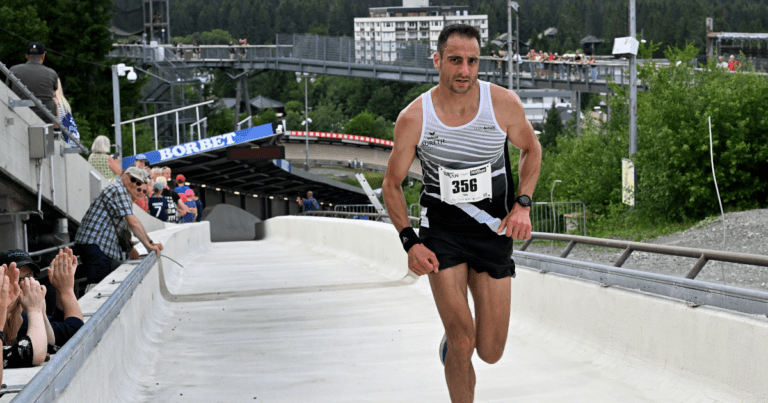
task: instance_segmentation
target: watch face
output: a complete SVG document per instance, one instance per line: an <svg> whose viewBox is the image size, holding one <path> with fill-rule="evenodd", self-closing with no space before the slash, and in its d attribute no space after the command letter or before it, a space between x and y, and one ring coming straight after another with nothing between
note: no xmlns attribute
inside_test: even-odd
<svg viewBox="0 0 768 403"><path fill-rule="evenodd" d="M532 199L527 195L522 195L518 197L517 200L519 204L525 207L531 206L532 202Z"/></svg>

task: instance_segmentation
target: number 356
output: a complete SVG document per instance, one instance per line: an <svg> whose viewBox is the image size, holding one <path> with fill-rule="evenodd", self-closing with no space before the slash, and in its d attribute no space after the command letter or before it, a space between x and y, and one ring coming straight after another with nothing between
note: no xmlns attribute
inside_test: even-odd
<svg viewBox="0 0 768 403"><path fill-rule="evenodd" d="M466 179L462 180L456 180L451 183L453 187L452 192L454 194L462 192L466 192L470 191L473 192L477 191L477 179L471 179L467 180Z"/></svg>

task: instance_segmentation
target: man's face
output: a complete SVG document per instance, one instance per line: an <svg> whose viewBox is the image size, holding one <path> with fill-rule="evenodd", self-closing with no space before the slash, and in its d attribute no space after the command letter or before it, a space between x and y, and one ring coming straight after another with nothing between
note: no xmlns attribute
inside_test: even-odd
<svg viewBox="0 0 768 403"><path fill-rule="evenodd" d="M732 54L729 58L729 61L733 61L734 60L734 56Z"/></svg>
<svg viewBox="0 0 768 403"><path fill-rule="evenodd" d="M313 193L312 192L308 192L307 195L307 197L308 199L313 197Z"/></svg>
<svg viewBox="0 0 768 403"><path fill-rule="evenodd" d="M123 174L123 180L122 178L123 183L128 191L133 202L139 199L139 188L143 183L137 179L127 174Z"/></svg>
<svg viewBox="0 0 768 403"><path fill-rule="evenodd" d="M447 41L442 55L436 53L433 60L434 66L440 73L440 83L453 92L459 94L465 94L471 90L477 82L480 52L479 44L475 38L461 36L454 33Z"/></svg>

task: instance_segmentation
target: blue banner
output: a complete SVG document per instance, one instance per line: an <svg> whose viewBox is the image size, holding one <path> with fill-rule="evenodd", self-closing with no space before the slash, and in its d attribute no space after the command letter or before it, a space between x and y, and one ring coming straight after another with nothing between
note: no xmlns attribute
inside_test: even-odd
<svg viewBox="0 0 768 403"><path fill-rule="evenodd" d="M244 143L274 135L271 124L263 125L216 136L153 151L143 153L152 166L171 160L226 147ZM134 163L136 156L129 156L122 159L122 167L125 169Z"/></svg>

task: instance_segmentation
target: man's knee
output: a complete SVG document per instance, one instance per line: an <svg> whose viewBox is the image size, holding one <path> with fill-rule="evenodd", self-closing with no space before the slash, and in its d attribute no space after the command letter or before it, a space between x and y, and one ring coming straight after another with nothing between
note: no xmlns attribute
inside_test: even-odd
<svg viewBox="0 0 768 403"><path fill-rule="evenodd" d="M493 364L499 361L503 355L505 345L502 343L491 342L486 344L482 343L478 343L477 348L478 357L488 364Z"/></svg>

